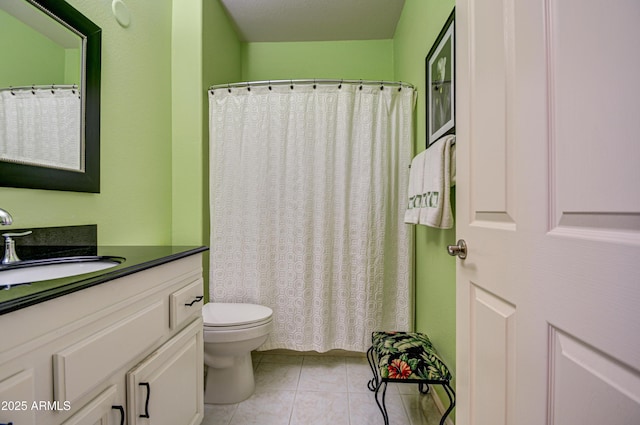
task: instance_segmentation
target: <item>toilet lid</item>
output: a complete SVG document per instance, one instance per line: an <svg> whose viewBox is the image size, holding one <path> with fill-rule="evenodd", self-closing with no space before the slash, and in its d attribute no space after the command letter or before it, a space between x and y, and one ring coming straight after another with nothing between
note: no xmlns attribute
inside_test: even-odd
<svg viewBox="0 0 640 425"><path fill-rule="evenodd" d="M268 307L259 305L243 303L224 303L210 302L203 306L203 319L205 327L220 327L244 325L254 324L265 321L271 318L273 311Z"/></svg>

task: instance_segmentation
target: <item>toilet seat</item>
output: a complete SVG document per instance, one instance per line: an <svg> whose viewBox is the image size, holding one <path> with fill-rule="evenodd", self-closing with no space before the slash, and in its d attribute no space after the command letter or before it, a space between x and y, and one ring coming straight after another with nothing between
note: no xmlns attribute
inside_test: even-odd
<svg viewBox="0 0 640 425"><path fill-rule="evenodd" d="M222 303L210 302L203 306L202 312L205 331L227 331L252 328L264 325L271 322L273 312L270 308L259 305L244 303Z"/></svg>

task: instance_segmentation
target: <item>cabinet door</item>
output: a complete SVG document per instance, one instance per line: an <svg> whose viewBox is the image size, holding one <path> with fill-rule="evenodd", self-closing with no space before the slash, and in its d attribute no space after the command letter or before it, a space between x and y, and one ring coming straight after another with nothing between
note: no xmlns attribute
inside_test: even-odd
<svg viewBox="0 0 640 425"><path fill-rule="evenodd" d="M127 373L127 390L128 424L153 425L197 425L203 420L203 350L202 319L198 318L178 334L153 353L137 366Z"/></svg>
<svg viewBox="0 0 640 425"><path fill-rule="evenodd" d="M18 425L35 425L35 414L37 410L33 409L32 405L35 401L34 396L34 384L33 369L24 370L6 379L0 381L0 424L11 423Z"/></svg>
<svg viewBox="0 0 640 425"><path fill-rule="evenodd" d="M117 397L118 391L116 386L112 385L90 402L84 406L73 416L63 423L63 425L120 425L124 423L124 407L115 405Z"/></svg>

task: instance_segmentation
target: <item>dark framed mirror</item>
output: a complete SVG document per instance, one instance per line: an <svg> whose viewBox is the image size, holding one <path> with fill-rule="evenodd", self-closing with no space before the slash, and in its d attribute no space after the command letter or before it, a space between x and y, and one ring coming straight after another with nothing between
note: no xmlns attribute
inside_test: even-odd
<svg viewBox="0 0 640 425"><path fill-rule="evenodd" d="M0 67L0 186L98 193L100 189L100 89L101 67L101 29L81 13L62 0L3 0L0 4L0 39L11 40L0 44L0 53L5 59ZM51 78L53 64L58 62L63 69ZM45 78L34 73L44 70L49 72ZM44 44L52 45L51 50L42 51ZM57 50L61 50L59 62L54 58ZM43 82L39 78L50 79Z"/></svg>

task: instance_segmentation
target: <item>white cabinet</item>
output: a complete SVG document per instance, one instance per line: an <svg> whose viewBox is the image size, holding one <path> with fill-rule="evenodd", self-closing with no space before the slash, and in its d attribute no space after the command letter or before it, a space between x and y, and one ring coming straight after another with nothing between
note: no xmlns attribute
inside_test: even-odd
<svg viewBox="0 0 640 425"><path fill-rule="evenodd" d="M203 346L201 310L203 295L201 255L193 255L0 316L3 343L0 347L0 404L0 424L11 423L15 425L70 425L199 424L203 417ZM139 417L148 412L149 418Z"/></svg>
<svg viewBox="0 0 640 425"><path fill-rule="evenodd" d="M1 381L0 382L0 423L7 424L12 422L16 425L35 425L35 413L29 401L33 398L34 388L34 383L33 370L29 369L20 372Z"/></svg>
<svg viewBox="0 0 640 425"><path fill-rule="evenodd" d="M202 321L195 321L137 366L127 373L127 388L128 424L180 425L198 425L203 419L203 376L193 365L203 363Z"/></svg>
<svg viewBox="0 0 640 425"><path fill-rule="evenodd" d="M123 419L124 412L124 408L120 406L122 410L114 409L118 391L116 386L110 386L97 397L83 407L62 425L108 425L122 423L121 419L114 420L114 410L118 410L118 415Z"/></svg>
<svg viewBox="0 0 640 425"><path fill-rule="evenodd" d="M87 338L83 339L53 355L54 391L54 400L74 402L94 386L98 382L103 381L130 361L132 353L140 353L163 335L164 330L163 321L163 303L159 300L154 303L106 327Z"/></svg>

